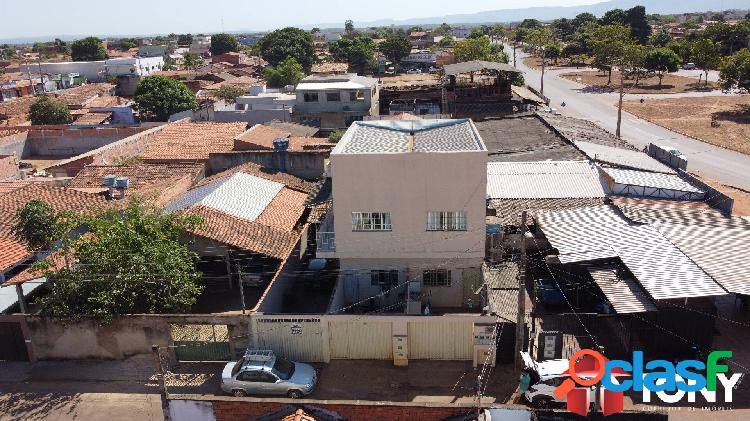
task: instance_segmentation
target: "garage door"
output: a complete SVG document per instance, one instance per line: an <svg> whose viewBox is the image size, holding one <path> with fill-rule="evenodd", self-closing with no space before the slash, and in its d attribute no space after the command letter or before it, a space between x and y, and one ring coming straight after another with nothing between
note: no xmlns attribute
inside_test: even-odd
<svg viewBox="0 0 750 421"><path fill-rule="evenodd" d="M331 320L329 325L331 349L331 359L392 359L392 333L391 322L359 321L339 321Z"/></svg>
<svg viewBox="0 0 750 421"><path fill-rule="evenodd" d="M306 362L327 362L327 337L323 338L323 331L320 318L260 317L257 322L255 332L258 348L272 350L277 354L295 361Z"/></svg>
<svg viewBox="0 0 750 421"><path fill-rule="evenodd" d="M473 321L465 321L442 320L438 318L426 318L425 321L409 322L408 327L408 343L409 359L457 360L472 360L473 344Z"/></svg>

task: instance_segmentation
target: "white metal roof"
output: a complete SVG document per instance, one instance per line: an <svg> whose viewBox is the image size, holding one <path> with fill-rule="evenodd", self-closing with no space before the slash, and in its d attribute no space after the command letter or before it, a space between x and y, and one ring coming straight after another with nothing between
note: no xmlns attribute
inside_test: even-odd
<svg viewBox="0 0 750 421"><path fill-rule="evenodd" d="M259 216L282 189L284 184L239 172L229 177L223 178L189 191L168 205L166 211L175 211L196 205L202 205L242 219L253 221Z"/></svg>
<svg viewBox="0 0 750 421"><path fill-rule="evenodd" d="M623 149L587 142L577 141L573 143L591 159L601 162L619 166L649 171L673 174L677 173L674 170L642 152Z"/></svg>
<svg viewBox="0 0 750 421"><path fill-rule="evenodd" d="M601 206L566 210L540 214L535 218L551 245L559 250L559 260L563 263L581 262L613 257L619 257L640 283L654 299L664 299L721 295L726 293L716 282L652 226L635 224L622 217L614 206Z"/></svg>
<svg viewBox="0 0 750 421"><path fill-rule="evenodd" d="M620 276L616 266L588 267L589 273L595 282L600 288L605 296L617 313L621 314L657 311L656 307L652 301L648 296L634 280Z"/></svg>
<svg viewBox="0 0 750 421"><path fill-rule="evenodd" d="M544 161L540 162L491 162L487 164L487 196L492 199L537 199L560 198L601 198L606 196L600 176L596 166L588 161Z"/></svg>
<svg viewBox="0 0 750 421"><path fill-rule="evenodd" d="M618 184L648 187L651 188L672 190L702 194L705 192L695 187L676 174L669 174L614 168L605 168L604 171L613 178L614 182Z"/></svg>
<svg viewBox="0 0 750 421"><path fill-rule="evenodd" d="M486 151L486 148L477 130L469 119L437 119L433 120L414 120L404 121L390 120L359 122L354 122L349 128L332 152L332 154L404 153L411 152L443 152Z"/></svg>

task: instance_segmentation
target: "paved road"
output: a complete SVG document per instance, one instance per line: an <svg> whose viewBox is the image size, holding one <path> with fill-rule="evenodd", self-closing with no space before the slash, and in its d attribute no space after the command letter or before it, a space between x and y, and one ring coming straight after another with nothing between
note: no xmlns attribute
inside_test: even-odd
<svg viewBox="0 0 750 421"><path fill-rule="evenodd" d="M622 130L623 137L635 146L642 147L650 143L675 147L688 156L689 170L725 184L750 190L750 156L721 148L681 135L659 126L640 119L628 113L623 113ZM593 121L614 133L616 126L616 96L583 92L583 86L575 82L556 77L555 72L545 73L545 95L551 99L551 106L556 108L564 114ZM541 72L527 67L522 62L524 54L519 48L517 62L518 68L524 71L526 82L535 88L539 89ZM506 51L512 51L512 47L506 47ZM564 100L566 107L559 106Z"/></svg>

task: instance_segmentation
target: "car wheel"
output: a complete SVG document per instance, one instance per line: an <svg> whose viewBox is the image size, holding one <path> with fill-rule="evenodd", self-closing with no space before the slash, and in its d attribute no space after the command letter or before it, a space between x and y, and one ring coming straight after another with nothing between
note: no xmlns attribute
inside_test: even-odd
<svg viewBox="0 0 750 421"><path fill-rule="evenodd" d="M289 390L287 394L289 398L294 399L299 399L303 397L303 393L301 391L297 390Z"/></svg>
<svg viewBox="0 0 750 421"><path fill-rule="evenodd" d="M232 395L236 397L246 397L247 395L246 391L245 391L241 389L235 389L233 390L232 391Z"/></svg>
<svg viewBox="0 0 750 421"><path fill-rule="evenodd" d="M540 397L533 400L533 403L535 407L545 409L543 408L548 408L551 406L552 400L551 398L547 397Z"/></svg>

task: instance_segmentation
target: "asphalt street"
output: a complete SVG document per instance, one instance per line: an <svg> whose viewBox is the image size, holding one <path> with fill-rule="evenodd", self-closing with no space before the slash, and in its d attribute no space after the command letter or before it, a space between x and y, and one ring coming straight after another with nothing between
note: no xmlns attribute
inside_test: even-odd
<svg viewBox="0 0 750 421"><path fill-rule="evenodd" d="M667 146L675 147L688 157L688 170L727 185L750 190L750 156L715 146L687 137L623 112L622 135L628 142L640 148L650 143ZM616 109L617 96L609 93L593 93L584 91L585 86L559 77L560 71L545 72L544 86L544 94L552 100L550 106L555 108L563 114L592 121L614 133L616 128L617 108ZM524 72L526 83L535 88L540 89L541 71L529 68L523 64L524 54L519 47L517 51L517 67ZM690 94L689 96L718 95L716 92ZM505 49L509 52L512 61L512 47L506 45ZM636 95L628 95L626 99L640 98ZM684 74L697 75L695 71L686 71ZM709 75L709 80L717 78L716 73ZM566 107L560 106L565 101ZM663 96L670 97L670 93Z"/></svg>

